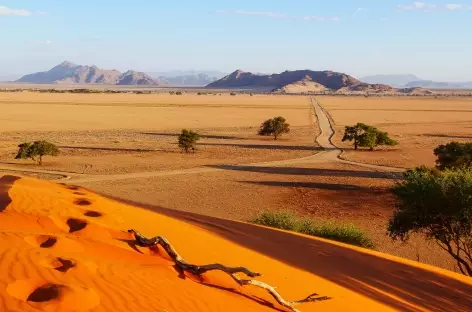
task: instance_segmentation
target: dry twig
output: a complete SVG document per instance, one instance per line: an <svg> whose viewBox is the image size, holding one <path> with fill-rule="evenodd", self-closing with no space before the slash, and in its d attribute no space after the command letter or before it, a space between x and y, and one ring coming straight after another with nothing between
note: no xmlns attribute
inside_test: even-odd
<svg viewBox="0 0 472 312"><path fill-rule="evenodd" d="M184 260L166 238L159 236L151 238L147 238L135 230L132 229L127 232L134 234L137 245L143 247L153 247L159 245L166 251L174 263L177 269L181 272L188 272L200 277L203 274L209 271L218 270L226 273L232 277L240 286L250 285L264 289L281 305L289 309L294 312L300 312L294 307L297 305L309 302L323 301L331 299L330 297L320 296L315 293L310 295L304 299L296 301L286 301L276 290L276 288L258 280L250 279L242 279L236 274L241 273L251 278L262 276L262 274L250 271L250 270L244 267L230 267L216 263L215 264L199 265L190 264Z"/></svg>

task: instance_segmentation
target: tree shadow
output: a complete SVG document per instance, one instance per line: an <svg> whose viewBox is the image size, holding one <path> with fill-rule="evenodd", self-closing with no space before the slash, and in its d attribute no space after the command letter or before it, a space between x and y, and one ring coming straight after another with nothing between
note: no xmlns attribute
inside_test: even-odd
<svg viewBox="0 0 472 312"><path fill-rule="evenodd" d="M318 176L341 177L377 178L380 179L397 179L401 177L401 173L388 172L368 171L345 170L335 169L306 168L300 167L268 167L256 166L234 165L208 165L207 167L215 168L225 170L241 171L270 174L293 175Z"/></svg>
<svg viewBox="0 0 472 312"><path fill-rule="evenodd" d="M355 185L341 184L320 183L308 182L297 182L275 181L237 181L243 183L259 185L271 186L278 187L290 187L305 188L320 189L338 191L342 190L351 191L369 191L367 192L375 191L375 189L367 187L363 187Z"/></svg>
<svg viewBox="0 0 472 312"><path fill-rule="evenodd" d="M274 150L278 149L279 150L292 150L309 151L313 151L317 149L313 146L300 146L284 145L262 144L239 144L235 143L231 144L211 143L198 143L198 145L205 146L212 146L235 147L251 149L255 149Z"/></svg>
<svg viewBox="0 0 472 312"><path fill-rule="evenodd" d="M472 283L467 283L451 277L422 268L385 258L378 257L375 253L356 248L343 247L328 242L240 222L206 216L138 203L128 200L120 201L136 206L140 206L161 214L188 222L223 238L267 256L273 259L309 272L359 294L400 311L413 312L418 312L426 310L435 312L450 311L472 311Z"/></svg>
<svg viewBox="0 0 472 312"><path fill-rule="evenodd" d="M66 149L83 150L96 150L111 151L115 151L120 152L118 151L129 152L155 152L158 150L150 149L142 149L136 148L138 149L128 148L119 148L99 147L93 147L75 146L58 146L58 148Z"/></svg>
<svg viewBox="0 0 472 312"><path fill-rule="evenodd" d="M234 136L214 135L200 135L200 138L207 139L217 139L236 140L244 140L245 138L238 137ZM155 133L145 132L140 134L149 135L159 136L170 137L177 137L181 134L179 133Z"/></svg>
<svg viewBox="0 0 472 312"><path fill-rule="evenodd" d="M6 175L0 178L0 212L2 212L9 206L12 201L8 193L10 189L16 181L20 179L19 177L8 175Z"/></svg>
<svg viewBox="0 0 472 312"><path fill-rule="evenodd" d="M447 138L464 139L472 139L472 136L466 136L456 135L438 134L423 134L422 136L430 137Z"/></svg>

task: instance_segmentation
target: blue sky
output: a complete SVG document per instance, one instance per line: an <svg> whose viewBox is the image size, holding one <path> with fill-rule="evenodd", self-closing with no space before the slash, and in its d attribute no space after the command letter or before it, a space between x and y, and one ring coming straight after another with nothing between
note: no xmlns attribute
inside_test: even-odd
<svg viewBox="0 0 472 312"><path fill-rule="evenodd" d="M70 1L60 0L0 0L0 73L22 74L47 69L65 60L77 63L124 70L129 68L144 71L160 71L182 69L213 69L229 72L239 68L243 70L268 73L294 69L333 70L349 73L357 77L372 74L413 73L425 79L457 81L472 81L472 0L455 0L427 2L418 2L402 0L291 0L240 0L236 1L160 0L125 1L121 0Z"/></svg>

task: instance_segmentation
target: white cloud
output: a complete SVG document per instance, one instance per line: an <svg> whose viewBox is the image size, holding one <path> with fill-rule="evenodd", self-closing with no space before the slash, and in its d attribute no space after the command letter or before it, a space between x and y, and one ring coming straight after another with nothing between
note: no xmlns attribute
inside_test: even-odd
<svg viewBox="0 0 472 312"><path fill-rule="evenodd" d="M356 9L352 16L354 17L361 13L362 12L368 10L365 8L360 7Z"/></svg>
<svg viewBox="0 0 472 312"><path fill-rule="evenodd" d="M51 40L42 40L37 42L39 43L37 44L40 44L49 45L53 43Z"/></svg>
<svg viewBox="0 0 472 312"><path fill-rule="evenodd" d="M34 14L30 11L29 11L22 9L12 9L5 6L0 6L0 16L8 16L12 15L19 16L30 16Z"/></svg>
<svg viewBox="0 0 472 312"><path fill-rule="evenodd" d="M461 4L451 4L439 5L422 2L414 2L410 4L401 4L397 5L397 8L401 10L407 11L411 11L415 10L429 12L427 11L432 11L437 10L435 11L444 10L454 11L465 10L472 10L472 6L465 5Z"/></svg>
<svg viewBox="0 0 472 312"><path fill-rule="evenodd" d="M241 15L258 16L274 18L289 19L297 19L311 21L340 21L339 17L332 17L310 16L291 16L285 13L278 12L262 11L257 11L235 10L217 10L216 13L219 14L234 14Z"/></svg>

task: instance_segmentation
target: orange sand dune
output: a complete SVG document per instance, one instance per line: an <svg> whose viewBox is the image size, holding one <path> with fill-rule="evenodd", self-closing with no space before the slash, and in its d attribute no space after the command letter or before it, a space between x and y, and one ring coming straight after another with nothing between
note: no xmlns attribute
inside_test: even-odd
<svg viewBox="0 0 472 312"><path fill-rule="evenodd" d="M22 178L6 176L0 178L0 311L177 311L181 312L204 311L284 311L266 291L249 286L240 287L224 273L211 272L204 275L203 281L178 274L164 252L135 246L127 229L134 228L149 236L161 235L166 237L188 262L198 264L217 262L232 266L245 266L265 275L257 279L275 286L286 300L298 300L314 292L333 298L328 301L302 304L298 308L302 311L472 311L472 280L454 273L381 254L326 241L242 223L156 208L152 211L107 199L81 188Z"/></svg>

